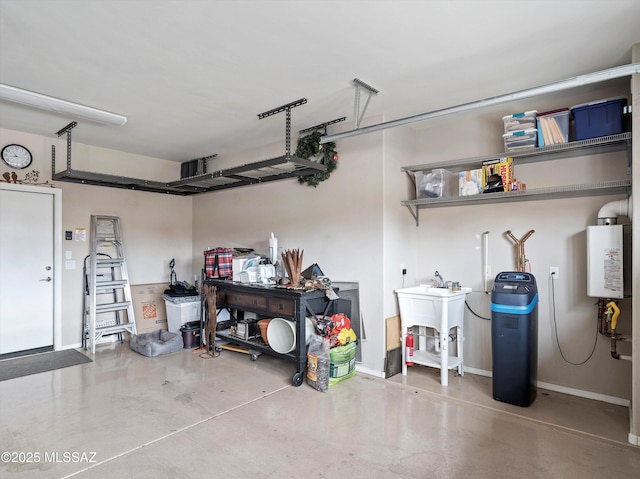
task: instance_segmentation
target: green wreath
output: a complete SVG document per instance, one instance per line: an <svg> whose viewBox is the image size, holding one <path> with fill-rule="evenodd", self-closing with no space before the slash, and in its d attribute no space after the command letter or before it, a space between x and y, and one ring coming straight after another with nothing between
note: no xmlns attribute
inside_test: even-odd
<svg viewBox="0 0 640 479"><path fill-rule="evenodd" d="M335 149L335 143L331 142L320 145L320 138L324 135L320 131L317 131L299 139L295 153L295 156L320 163L326 166L326 170L311 175L299 177L298 182L305 183L310 186L317 187L319 183L328 179L330 175L337 167L338 155Z"/></svg>

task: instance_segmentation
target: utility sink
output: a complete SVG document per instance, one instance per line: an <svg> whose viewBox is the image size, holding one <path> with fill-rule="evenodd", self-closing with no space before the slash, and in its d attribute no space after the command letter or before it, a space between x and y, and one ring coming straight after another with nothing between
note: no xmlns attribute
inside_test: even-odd
<svg viewBox="0 0 640 479"><path fill-rule="evenodd" d="M401 322L402 356L402 374L407 375L407 354L406 341L408 329L417 330L417 342L413 352L412 363L441 368L441 386L448 386L448 369L457 369L460 376L464 375L463 366L463 336L465 297L472 292L472 288L462 288L458 291L423 284L416 286L394 290L397 295ZM426 350L426 328L434 330L438 349L435 354ZM449 341L456 341L455 356L449 357ZM454 329L453 340L449 340L449 332Z"/></svg>
<svg viewBox="0 0 640 479"><path fill-rule="evenodd" d="M412 287L404 288L395 290L396 293L403 294L421 295L428 296L445 297L449 297L463 294L467 294L471 292L473 288L462 288L458 291L453 291L447 288L440 288L434 287L430 285L420 285Z"/></svg>

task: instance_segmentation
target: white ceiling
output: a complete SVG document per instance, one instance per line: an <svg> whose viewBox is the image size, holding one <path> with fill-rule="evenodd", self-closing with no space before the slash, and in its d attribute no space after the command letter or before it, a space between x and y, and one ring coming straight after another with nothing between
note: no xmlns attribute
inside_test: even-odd
<svg viewBox="0 0 640 479"><path fill-rule="evenodd" d="M305 97L308 102L291 110L292 150L299 130L345 116L353 122L355 90L352 80L358 78L380 91L368 105L367 115L381 115L390 120L515 91L631 62L630 47L640 41L640 0L451 1L265 0L0 0L0 82L127 116L129 121L119 128L80 120L73 132L73 141L181 162L215 153L223 155L284 140L285 113L259 120L257 114ZM0 101L0 127L54 137L56 132L73 120ZM330 126L329 134L349 128Z"/></svg>

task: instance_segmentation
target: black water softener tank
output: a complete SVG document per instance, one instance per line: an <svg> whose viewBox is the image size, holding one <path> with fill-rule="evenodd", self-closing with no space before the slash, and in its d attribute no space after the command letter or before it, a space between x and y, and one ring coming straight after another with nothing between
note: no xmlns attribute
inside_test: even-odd
<svg viewBox="0 0 640 479"><path fill-rule="evenodd" d="M502 272L496 277L491 296L493 384L493 399L524 407L532 404L536 396L538 332L538 296L535 278L532 274L521 272Z"/></svg>

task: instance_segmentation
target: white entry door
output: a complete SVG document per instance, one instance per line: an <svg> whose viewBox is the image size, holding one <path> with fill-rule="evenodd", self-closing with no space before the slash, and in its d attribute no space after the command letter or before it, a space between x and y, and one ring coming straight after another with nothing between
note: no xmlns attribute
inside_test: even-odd
<svg viewBox="0 0 640 479"><path fill-rule="evenodd" d="M0 189L0 355L39 348L54 347L54 196L44 188L33 187L30 191Z"/></svg>

